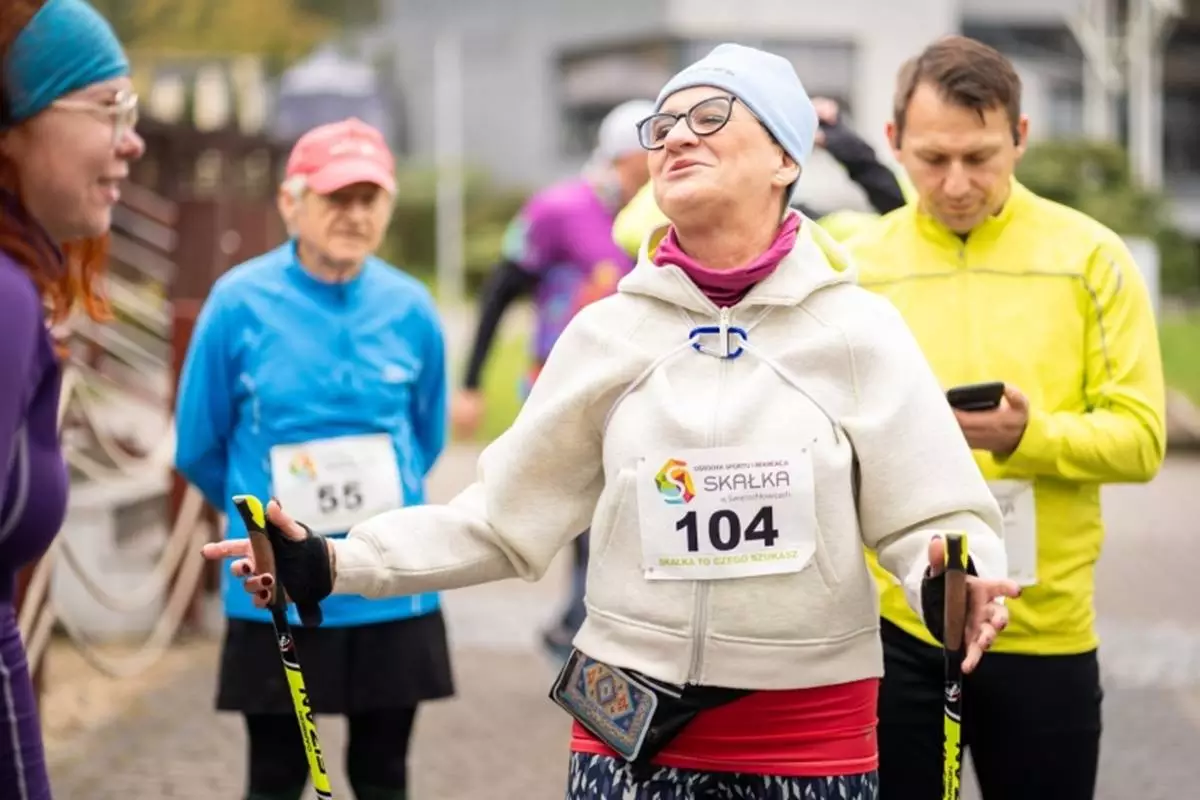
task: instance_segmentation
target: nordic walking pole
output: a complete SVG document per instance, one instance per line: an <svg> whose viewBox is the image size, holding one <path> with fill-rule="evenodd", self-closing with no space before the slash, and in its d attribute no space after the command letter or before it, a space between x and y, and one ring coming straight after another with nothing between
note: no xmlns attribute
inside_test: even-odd
<svg viewBox="0 0 1200 800"><path fill-rule="evenodd" d="M249 495L234 496L234 503L246 526L251 543L257 572L271 574L276 578L270 590L271 596L269 604L274 630L306 752L314 789L319 800L332 800L332 793L314 718L286 611L287 601L277 574L264 508L258 499Z"/></svg>
<svg viewBox="0 0 1200 800"><path fill-rule="evenodd" d="M944 694L943 800L959 800L962 762L961 734L962 690L962 664L965 654L965 630L967 606L966 581L967 551L965 534L952 533L945 536L945 557L944 660L945 683Z"/></svg>

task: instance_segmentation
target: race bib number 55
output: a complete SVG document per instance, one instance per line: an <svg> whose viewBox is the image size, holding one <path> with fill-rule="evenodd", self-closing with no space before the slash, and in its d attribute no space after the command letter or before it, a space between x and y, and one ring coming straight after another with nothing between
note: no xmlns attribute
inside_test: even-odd
<svg viewBox="0 0 1200 800"><path fill-rule="evenodd" d="M648 580L711 580L799 572L815 554L816 524L811 460L807 452L781 452L767 447L736 447L689 450L656 454L643 459L638 468L637 491L644 574Z"/></svg>
<svg viewBox="0 0 1200 800"><path fill-rule="evenodd" d="M272 448L270 454L273 489L283 507L295 518L305 522L318 535L343 533L368 517L403 506L401 478L391 439L385 433L340 437Z"/></svg>

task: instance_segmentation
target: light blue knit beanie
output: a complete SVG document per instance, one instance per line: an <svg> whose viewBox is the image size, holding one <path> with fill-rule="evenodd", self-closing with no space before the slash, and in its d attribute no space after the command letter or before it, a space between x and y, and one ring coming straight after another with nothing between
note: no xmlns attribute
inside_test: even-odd
<svg viewBox="0 0 1200 800"><path fill-rule="evenodd" d="M791 63L780 56L747 46L726 43L717 46L705 57L685 68L667 82L657 97L656 108L660 109L669 96L681 90L698 86L710 86L728 91L753 112L762 124L802 169L811 154L818 125L818 113ZM799 181L789 187L788 200L790 204Z"/></svg>

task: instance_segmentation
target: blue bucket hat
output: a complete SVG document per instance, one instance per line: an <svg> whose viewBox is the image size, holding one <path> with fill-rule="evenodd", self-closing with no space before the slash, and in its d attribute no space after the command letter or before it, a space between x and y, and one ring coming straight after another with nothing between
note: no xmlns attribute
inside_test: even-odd
<svg viewBox="0 0 1200 800"><path fill-rule="evenodd" d="M16 124L35 116L61 97L95 83L129 75L130 67L121 45L108 21L85 0L48 0L17 36L3 65L2 78L7 107L1 125Z"/></svg>
<svg viewBox="0 0 1200 800"><path fill-rule="evenodd" d="M730 43L717 46L705 57L685 68L667 82L660 92L655 106L659 111L667 98L680 90L700 86L710 86L728 91L749 108L785 151L802 169L812 152L818 123L816 110L792 64L780 56L751 47ZM789 186L788 199L790 204L799 181Z"/></svg>

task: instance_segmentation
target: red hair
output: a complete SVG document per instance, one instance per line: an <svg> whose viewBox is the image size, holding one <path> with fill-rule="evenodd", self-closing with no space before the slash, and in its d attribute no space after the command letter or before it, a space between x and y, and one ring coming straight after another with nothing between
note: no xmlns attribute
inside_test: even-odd
<svg viewBox="0 0 1200 800"><path fill-rule="evenodd" d="M0 213L0 248L28 272L48 308L48 319L54 324L64 321L79 304L93 320L101 321L110 318L109 306L102 289L108 258L108 235L62 245L60 253L45 237L22 204L17 169L8 158L0 153L0 189L15 198L18 213ZM42 6L45 0L3 0L0 4L0 71L4 59L17 36ZM7 107L0 80L0 110Z"/></svg>

